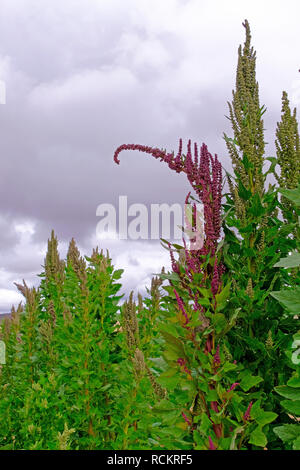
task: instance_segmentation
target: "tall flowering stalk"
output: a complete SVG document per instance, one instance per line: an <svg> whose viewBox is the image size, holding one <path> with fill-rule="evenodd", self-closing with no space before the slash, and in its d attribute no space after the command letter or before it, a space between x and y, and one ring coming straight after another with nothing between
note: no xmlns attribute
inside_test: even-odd
<svg viewBox="0 0 300 470"><path fill-rule="evenodd" d="M192 156L191 145L191 141L189 139L186 156L182 154L182 139L180 139L178 152L176 156L172 153L168 153L159 149L137 144L120 145L115 152L114 156L114 160L117 164L121 163L118 157L121 151L126 150L137 150L149 154L155 158L168 164L169 168L179 173L184 172L197 195L204 205L205 229L206 238L204 247L201 251L201 254L215 253L217 242L220 236L221 221L220 220L222 189L222 167L216 155L213 157L208 151L207 146L203 143L200 150L200 157L199 159L197 143L194 143L194 157Z"/></svg>
<svg viewBox="0 0 300 470"><path fill-rule="evenodd" d="M277 162L280 168L280 176L274 171L277 180L281 189L288 190L295 189L300 183L300 139L298 129L298 125L296 111L295 107L292 114L290 107L287 92L283 90L282 97L282 112L281 121L277 123L275 146L276 146ZM282 195L280 199L281 205L281 209L284 220L288 223L294 223L293 236L294 239L300 238L300 230L298 222L298 217L297 210L288 198Z"/></svg>
<svg viewBox="0 0 300 470"><path fill-rule="evenodd" d="M286 286L299 284L298 266L291 273L286 269L279 270L275 267L280 258L297 249L297 232L299 233L297 212L285 196L278 197L278 184L266 184L268 176L273 174L283 191L290 190L297 187L300 168L299 137L295 109L292 114L286 91L282 96L282 112L281 121L277 124L275 145L277 157L266 157L262 118L265 111L264 106L260 106L259 87L256 78L256 55L251 44L250 24L245 20L244 24L246 36L244 46L239 46L236 76L236 84L232 101L229 105L229 118L233 132L233 139L224 135L235 175L228 178L229 191L226 195L224 225L225 240L223 253L226 272L232 283L232 291L227 310L239 308L238 327L229 333L230 351L237 360L261 379L258 391L262 405L280 413L277 399L272 392L275 387L288 380L288 369L286 352L289 342L299 327L294 318L287 318L281 305L275 302L270 293ZM280 168L280 176L275 171L277 164ZM279 444L273 441L274 448ZM282 218L289 223L284 224Z"/></svg>
<svg viewBox="0 0 300 470"><path fill-rule="evenodd" d="M238 60L236 78L236 90L232 92L233 98L232 103L228 102L230 118L234 132L234 139L230 139L224 134L227 146L235 172L244 186L252 195L256 193L260 195L264 194L264 179L263 175L264 155L264 146L265 148L263 121L262 117L266 110L264 106L260 106L259 93L259 86L256 80L256 52L251 45L251 35L249 23L246 19L243 24L246 33L246 37L244 47L240 45L238 51ZM236 205L241 204L245 207L245 202L238 199L235 191L231 190Z"/></svg>
<svg viewBox="0 0 300 470"><path fill-rule="evenodd" d="M235 389L238 385L238 367L225 353L225 335L234 323L233 318L226 318L222 311L226 305L230 290L230 283L223 285L224 267L222 263L220 242L221 228L222 168L217 156L211 156L206 145L202 144L199 156L197 144L194 144L194 156L191 150L191 140L188 143L186 156L182 154L182 138L177 155L159 149L141 145L130 144L118 146L113 159L119 165L119 153L124 150L136 150L146 153L168 164L169 168L179 173L185 173L199 200L203 205L204 223L204 235L203 244L195 249L190 249L184 239L182 248L168 243L173 274L162 274L161 278L169 280L170 285L164 288L169 294L164 302L165 321L160 324L160 330L165 342L164 358L166 362L165 370L159 378L159 383L168 390L168 395L152 410L161 414L163 410L173 409L177 419L176 426L184 430L187 447L192 438L195 449L227 449L231 444L232 424L236 418L236 426L242 426L240 444L245 436L248 421L243 418L250 400L245 405ZM153 436L166 446L175 445L178 437L171 434L172 443L158 430ZM196 204L193 203L191 228L193 229L197 215ZM191 198L189 192L185 203Z"/></svg>

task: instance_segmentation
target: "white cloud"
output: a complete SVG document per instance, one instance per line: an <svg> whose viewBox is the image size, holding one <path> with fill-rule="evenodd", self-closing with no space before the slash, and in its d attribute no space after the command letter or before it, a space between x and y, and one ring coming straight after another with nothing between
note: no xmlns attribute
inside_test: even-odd
<svg viewBox="0 0 300 470"><path fill-rule="evenodd" d="M0 288L0 313L8 313L10 312L13 305L17 307L19 303L24 301L24 298L19 292L13 291L9 289L4 289Z"/></svg>
<svg viewBox="0 0 300 470"><path fill-rule="evenodd" d="M40 84L33 89L28 97L29 102L32 106L47 110L53 109L58 112L61 110L67 111L67 107L75 108L79 106L86 106L87 103L97 101L99 106L113 96L117 99L123 94L132 92L138 84L135 78L129 70L120 67L104 66L97 70L84 70L65 79L56 80Z"/></svg>
<svg viewBox="0 0 300 470"><path fill-rule="evenodd" d="M136 292L145 293L145 286L150 287L151 279L154 274L159 274L163 266L168 270L170 269L170 259L169 252L161 246L160 241L154 242L126 240L122 240L118 239L117 235L113 234L114 238L101 239L95 234L89 238L81 249L82 252L89 251L90 247L94 247L99 246L99 249L103 248L105 254L107 249L114 265L117 270L121 268L125 270L121 279L123 292L129 293L132 289Z"/></svg>
<svg viewBox="0 0 300 470"><path fill-rule="evenodd" d="M23 296L18 291L13 282L22 283L23 277L29 286L33 285L37 286L41 280L37 276L42 270L41 266L43 262L46 251L46 243L34 243L33 238L35 231L35 223L29 220L18 220L11 223L11 229L13 233L17 234L17 240L15 244L11 246L9 250L2 250L0 253L0 261L1 265L0 274L0 313L4 313L10 311L12 304L16 306L19 302L24 300Z"/></svg>

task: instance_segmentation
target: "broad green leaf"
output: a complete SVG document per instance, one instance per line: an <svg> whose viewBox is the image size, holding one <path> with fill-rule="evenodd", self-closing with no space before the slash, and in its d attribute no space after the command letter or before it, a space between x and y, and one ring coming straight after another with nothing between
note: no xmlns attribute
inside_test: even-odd
<svg viewBox="0 0 300 470"><path fill-rule="evenodd" d="M163 352L163 357L168 361L176 361L178 358L179 357L178 352L171 349L168 349Z"/></svg>
<svg viewBox="0 0 300 470"><path fill-rule="evenodd" d="M222 368L222 371L226 373L227 372L231 371L232 370L236 370L238 366L234 363L229 362L227 361Z"/></svg>
<svg viewBox="0 0 300 470"><path fill-rule="evenodd" d="M201 446L202 446L203 442L203 439L200 434L199 431L195 430L193 432L193 439L196 445Z"/></svg>
<svg viewBox="0 0 300 470"><path fill-rule="evenodd" d="M212 316L212 322L215 328L217 334L219 334L225 327L227 322L226 318L223 314L219 313L217 313Z"/></svg>
<svg viewBox="0 0 300 470"><path fill-rule="evenodd" d="M246 188L242 183L240 180L239 184L239 188L238 192L240 197L245 200L248 201L251 197L252 195L250 190L246 189Z"/></svg>
<svg viewBox="0 0 300 470"><path fill-rule="evenodd" d="M115 271L114 272L112 278L118 280L116 279L120 279L124 271L123 269L119 269Z"/></svg>
<svg viewBox="0 0 300 470"><path fill-rule="evenodd" d="M274 412L266 411L260 407L260 400L259 400L254 403L254 404L251 410L251 417L262 427L272 422L276 419L278 415Z"/></svg>
<svg viewBox="0 0 300 470"><path fill-rule="evenodd" d="M211 291L207 289L197 286L196 287L203 296L204 297L205 297L209 298L211 295Z"/></svg>
<svg viewBox="0 0 300 470"><path fill-rule="evenodd" d="M291 268L300 266L300 253L296 252L293 252L291 255L285 258L281 258L280 261L275 264L274 267L280 267Z"/></svg>
<svg viewBox="0 0 300 470"><path fill-rule="evenodd" d="M232 327L235 323L238 316L241 310L241 307L240 307L236 309L235 309L229 320L229 325Z"/></svg>
<svg viewBox="0 0 300 470"><path fill-rule="evenodd" d="M275 391L282 396L286 398L288 398L292 400L300 400L300 389L299 389L284 385L279 386L275 387Z"/></svg>
<svg viewBox="0 0 300 470"><path fill-rule="evenodd" d="M250 434L250 438L249 443L260 447L265 447L267 443L267 438L263 432L262 431L261 426L259 426Z"/></svg>
<svg viewBox="0 0 300 470"><path fill-rule="evenodd" d="M154 412L161 413L171 413L177 410L174 408L174 405L171 404L167 399L163 399L156 405L152 408Z"/></svg>
<svg viewBox="0 0 300 470"><path fill-rule="evenodd" d="M166 331L161 331L161 333L164 338L169 345L172 346L172 350L173 349L180 352L184 354L184 351L182 342L177 338L171 334Z"/></svg>
<svg viewBox="0 0 300 470"><path fill-rule="evenodd" d="M300 206L300 183L296 189L281 189L280 187L279 192L282 194L288 199L298 206Z"/></svg>
<svg viewBox="0 0 300 470"><path fill-rule="evenodd" d="M161 274L159 273L155 275L159 276L159 277L164 280L179 281L180 279L180 278L177 273L165 274Z"/></svg>
<svg viewBox="0 0 300 470"><path fill-rule="evenodd" d="M246 154L244 152L243 156L242 163L246 171L248 172L249 169L253 169L254 167L253 163L250 161L249 160Z"/></svg>
<svg viewBox="0 0 300 470"><path fill-rule="evenodd" d="M177 374L178 374L178 368L171 368L169 367L168 369L159 376L159 378L171 377Z"/></svg>
<svg viewBox="0 0 300 470"><path fill-rule="evenodd" d="M287 385L291 387L297 388L299 387L300 389L300 379L299 375L294 375L296 376L291 377L287 383Z"/></svg>
<svg viewBox="0 0 300 470"><path fill-rule="evenodd" d="M178 375L174 375L164 376L165 377L159 376L159 378L157 380L160 385L169 390L173 390L178 384L182 379L181 380L180 374L176 374Z"/></svg>
<svg viewBox="0 0 300 470"><path fill-rule="evenodd" d="M255 419L255 420L259 425L264 426L272 422L276 419L278 415L276 413L262 410L262 413L259 414Z"/></svg>
<svg viewBox="0 0 300 470"><path fill-rule="evenodd" d="M255 216L256 217L260 217L263 213L264 215L265 210L261 203L260 197L258 193L255 193L251 201L251 206L249 209L249 213Z"/></svg>
<svg viewBox="0 0 300 470"><path fill-rule="evenodd" d="M240 383L240 387L241 387L243 391L247 392L250 389L255 386L259 383L263 381L263 380L261 377L257 376L253 376L248 373L249 374L244 375Z"/></svg>
<svg viewBox="0 0 300 470"><path fill-rule="evenodd" d="M223 309L226 304L229 297L231 285L230 281L223 289L220 293L215 296L216 301L218 310Z"/></svg>
<svg viewBox="0 0 300 470"><path fill-rule="evenodd" d="M200 297L202 298L198 298L197 301L200 305L206 306L208 307L210 306L210 302L209 298L205 297Z"/></svg>
<svg viewBox="0 0 300 470"><path fill-rule="evenodd" d="M283 426L275 427L273 430L276 435L284 442L288 442L299 438L300 436L300 424L284 424Z"/></svg>
<svg viewBox="0 0 300 470"><path fill-rule="evenodd" d="M241 227L239 230L240 233L251 233L253 230L253 224L251 223L249 224L245 227Z"/></svg>
<svg viewBox="0 0 300 470"><path fill-rule="evenodd" d="M201 423L199 429L200 432L206 436L209 429L211 428L212 424L210 420L207 416L206 413L203 413L201 419Z"/></svg>
<svg viewBox="0 0 300 470"><path fill-rule="evenodd" d="M293 450L300 450L300 435L293 443Z"/></svg>
<svg viewBox="0 0 300 470"><path fill-rule="evenodd" d="M206 401L210 401L208 402L214 401L218 401L219 398L216 390L209 390L209 391L206 397Z"/></svg>
<svg viewBox="0 0 300 470"><path fill-rule="evenodd" d="M287 411L295 416L300 417L300 400L284 400L280 402L282 403L281 404Z"/></svg>
<svg viewBox="0 0 300 470"><path fill-rule="evenodd" d="M300 287L298 286L290 290L285 289L280 291L271 292L271 295L282 304L283 304L285 308L291 312L292 314L296 314L300 313Z"/></svg>

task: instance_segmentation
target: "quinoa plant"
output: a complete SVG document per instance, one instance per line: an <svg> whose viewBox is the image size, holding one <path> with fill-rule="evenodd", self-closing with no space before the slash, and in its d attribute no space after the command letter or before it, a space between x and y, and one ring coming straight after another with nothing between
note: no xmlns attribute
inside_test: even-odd
<svg viewBox="0 0 300 470"><path fill-rule="evenodd" d="M120 377L120 390L127 398L121 405L120 410L123 418L120 424L123 431L120 435L120 441L115 441L116 449L148 449L154 447L151 438L151 430L156 421L153 415L153 406L164 397L166 392L157 382L154 374L149 367L149 355L154 352L160 355L160 345L157 339L157 329L154 322L149 325L149 317L158 318L160 311L159 299L160 295L159 291L160 279L154 278L152 282L152 286L149 297L144 302L139 294L138 306L133 300L133 291L121 308L120 329L120 336L124 357L123 367L119 371L125 375Z"/></svg>
<svg viewBox="0 0 300 470"><path fill-rule="evenodd" d="M226 195L224 210L227 214L223 226L225 235L224 258L228 276L232 281L232 291L227 309L239 308L240 312L236 326L230 333L231 353L254 373L262 378L260 386L260 398L267 408L278 413L280 409L277 396L273 393L274 388L287 380L287 364L285 351L288 347L291 337L299 327L297 320L290 316L285 315L283 307L275 302L270 293L292 283L299 283L299 275L289 276L286 271L274 268L274 264L283 256L296 248L295 227L296 220L294 210L288 202L278 200L278 188L274 183L265 188L268 175L275 176L283 189L296 187L299 177L299 137L297 129L296 110L292 116L288 105L287 94L283 92L282 121L277 124L276 141L277 157L266 157L264 151L265 147L262 116L266 110L259 102L259 90L255 71L256 55L250 43L251 38L249 25L247 21L243 24L246 30L246 37L244 48L239 47L239 55L236 78L236 89L233 93L233 101L229 105L230 119L234 133L233 139L224 135L233 166L234 176L228 175L229 191ZM269 436L270 448L281 446L270 428ZM280 168L280 176L275 172L278 164Z"/></svg>
<svg viewBox="0 0 300 470"><path fill-rule="evenodd" d="M45 269L39 289L30 288L25 284L17 286L27 300L23 313L20 308L3 324L1 334L7 345L7 362L1 371L1 400L0 413L6 424L1 427L1 446L19 449L54 449L58 448L87 449L112 449L117 435L122 434L122 403L128 402L129 386L126 394L120 395L119 376L124 360L118 331L116 325L118 320L119 302L122 296L118 295L122 270L114 270L108 254L94 250L91 258L82 259L73 239L70 244L66 263L59 259L56 238L52 232L45 261ZM129 383L128 375L122 378Z"/></svg>
<svg viewBox="0 0 300 470"><path fill-rule="evenodd" d="M205 144L202 145L199 158L197 144L194 145L194 158L191 152L191 142L189 141L187 155L182 155L182 140L176 157L171 153L139 145L121 145L114 154L115 163L119 163L118 155L122 150L129 149L143 151L167 163L169 167L177 172L184 172L204 207L204 245L194 250L188 249L184 239L184 246L169 247L172 261L172 274L162 274L162 278L169 280L170 286L165 288L169 294L164 299L163 320L160 324L160 331L165 341L163 355L161 363L163 372L157 380L167 391L166 397L152 410L158 415L160 420L153 438L156 443L167 448L195 449L242 449L247 443L262 447L266 446L267 440L262 428L274 420L277 415L263 410L260 406L260 401L251 401L251 394L246 393L261 381L261 377L252 375L250 371L238 366L229 352L227 345L227 334L234 325L239 309L225 315L230 289L230 280L226 285L223 278L225 269L222 260L221 220L222 174L221 165L216 155L212 157ZM192 220L196 218L196 207L194 203ZM175 260L174 251L178 251L180 261Z"/></svg>
<svg viewBox="0 0 300 470"><path fill-rule="evenodd" d="M284 443L286 449L300 450L300 356L300 325L298 321L298 332L293 335L292 342L290 349L286 351L287 360L287 364L293 372L286 384L276 386L274 390L285 399L281 401L282 411L282 416L281 425L274 428L274 432ZM300 290L299 285L291 287L286 287L276 292L272 292L272 296L280 302L285 309L285 314L293 317L294 320L299 320L300 294ZM285 207L294 206L294 214L299 216L300 212L300 183L296 189L281 189L280 191L285 197ZM300 267L300 258L299 251L296 250L288 256L282 259L274 266L278 268L284 268L292 273L293 270ZM299 231L296 229L297 241L297 247L299 250Z"/></svg>
<svg viewBox="0 0 300 470"><path fill-rule="evenodd" d="M283 189L295 189L300 181L300 143L296 113L296 107L291 113L287 92L283 90L282 97L282 116L281 121L277 123L276 136L275 144L277 157L276 162L280 167L280 176L274 170L274 173L279 185ZM298 231L298 239L299 237L299 225L297 220L296 209L292 202L283 195L281 198L281 209L284 220L287 224L295 223Z"/></svg>

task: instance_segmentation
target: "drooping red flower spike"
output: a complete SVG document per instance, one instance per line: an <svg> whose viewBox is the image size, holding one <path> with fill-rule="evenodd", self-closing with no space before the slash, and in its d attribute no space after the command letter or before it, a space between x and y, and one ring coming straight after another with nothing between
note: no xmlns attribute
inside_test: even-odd
<svg viewBox="0 0 300 470"><path fill-rule="evenodd" d="M221 218L222 178L222 166L218 159L217 154L213 157L208 151L207 146L203 143L200 150L200 162L199 160L197 144L194 144L194 157L192 156L191 147L191 140L188 141L188 149L186 157L182 153L182 139L180 139L178 153L175 158L174 152L171 153L155 148L138 144L126 144L119 146L115 152L114 157L115 163L119 164L120 161L118 157L120 152L124 150L137 150L149 154L155 158L168 164L169 168L176 171L178 173L185 172L192 187L203 204L204 208L204 213L205 225L204 229L205 233L205 242L200 254L208 254L209 252L214 256L216 249L218 240L220 236L221 224Z"/></svg>

